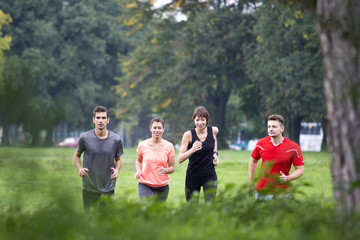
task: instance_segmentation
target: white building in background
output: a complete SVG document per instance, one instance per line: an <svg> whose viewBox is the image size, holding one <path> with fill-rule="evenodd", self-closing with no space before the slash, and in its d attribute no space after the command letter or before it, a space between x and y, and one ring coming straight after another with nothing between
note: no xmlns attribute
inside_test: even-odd
<svg viewBox="0 0 360 240"><path fill-rule="evenodd" d="M299 139L301 151L309 151L320 152L323 138L323 130L321 124L316 122L304 122L302 123L301 124L301 130Z"/></svg>

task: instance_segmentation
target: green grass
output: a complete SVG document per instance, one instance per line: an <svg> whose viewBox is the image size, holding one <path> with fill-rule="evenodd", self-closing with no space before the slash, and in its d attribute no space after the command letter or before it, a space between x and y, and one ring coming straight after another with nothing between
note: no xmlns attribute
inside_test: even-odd
<svg viewBox="0 0 360 240"><path fill-rule="evenodd" d="M75 149L49 148L0 148L0 200L2 205L9 204L16 199L21 199L22 205L28 208L36 208L42 205L53 193L55 185L65 189L70 195L74 197L76 206L81 208L82 204L81 195L81 179L78 175L72 158ZM312 153L304 152L305 170L304 176L293 183L308 197L322 199L323 201L332 202L332 194L330 170L330 157L329 153ZM248 174L247 172L248 164L251 152L244 151L223 150L219 152L220 165L216 168L219 182L218 191L220 192L226 189L227 185L234 185L234 194L239 190L246 188ZM115 197L135 201L137 200L137 180L134 178L135 170L136 149L134 148L124 150L125 154L122 157L122 167L115 191ZM184 190L185 176L187 165L187 161L181 164L176 163L176 169L174 173L170 175L170 191L168 201L176 205L185 201ZM260 161L257 168L260 169Z"/></svg>
<svg viewBox="0 0 360 240"><path fill-rule="evenodd" d="M123 164L116 188L114 198L104 199L106 206L89 211L83 211L81 192L81 180L72 161L74 149L49 148L2 148L0 154L0 239L58 239L169 239L311 239L325 239L329 240L346 239L359 239L360 235L359 223L356 221L351 224L341 224L335 210L331 184L329 153L303 153L305 164L305 175L293 183L297 189L296 200L261 202L246 193L248 163L251 152L227 150L219 151L220 163L217 169L219 183L218 194L215 202L211 204L193 204L185 202L184 185L187 162L180 164L176 163L176 171L171 175L169 197L167 203L139 202L137 196L137 182L134 177L136 152L134 148L126 149L122 160Z"/></svg>

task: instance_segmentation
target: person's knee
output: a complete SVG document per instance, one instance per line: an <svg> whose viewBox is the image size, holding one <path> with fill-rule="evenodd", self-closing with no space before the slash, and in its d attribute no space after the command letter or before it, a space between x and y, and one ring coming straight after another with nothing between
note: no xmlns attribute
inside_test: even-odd
<svg viewBox="0 0 360 240"><path fill-rule="evenodd" d="M205 202L209 202L215 199L217 191L217 180L209 180L211 181L207 181L204 185L204 192Z"/></svg>
<svg viewBox="0 0 360 240"><path fill-rule="evenodd" d="M209 181L208 181L204 184L203 188L205 193L206 192L215 192L216 194L217 188L217 180L211 180Z"/></svg>
<svg viewBox="0 0 360 240"><path fill-rule="evenodd" d="M212 188L209 188L211 189L206 189L208 190L204 191L204 194L205 202L210 202L214 200L216 196L216 189Z"/></svg>
<svg viewBox="0 0 360 240"><path fill-rule="evenodd" d="M186 201L189 202L193 201L194 202L198 202L199 200L200 190L188 190L190 189L186 190Z"/></svg>

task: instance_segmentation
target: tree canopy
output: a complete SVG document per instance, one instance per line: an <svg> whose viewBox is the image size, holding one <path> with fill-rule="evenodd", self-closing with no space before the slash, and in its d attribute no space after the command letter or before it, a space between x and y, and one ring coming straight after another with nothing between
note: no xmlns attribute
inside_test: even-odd
<svg viewBox="0 0 360 240"><path fill-rule="evenodd" d="M3 25L7 25L11 23L12 20L9 14L5 14L0 8L0 84L2 84L2 73L3 65L5 60L4 57L4 53L2 53L6 50L9 50L9 46L11 41L11 37L7 35L8 36L2 36L2 29Z"/></svg>
<svg viewBox="0 0 360 240"><path fill-rule="evenodd" d="M315 13L306 9L299 3L293 3L286 6L282 5L274 5L270 2L264 1L262 5L257 9L255 14L257 21L253 31L256 36L256 42L248 48L247 61L247 71L251 79L258 87L258 96L261 100L261 112L266 116L273 113L279 113L285 116L289 121L290 138L298 142L301 120L318 121L324 119L324 100L322 76L321 52L320 45L315 23L316 19Z"/></svg>
<svg viewBox="0 0 360 240"><path fill-rule="evenodd" d="M134 39L133 43L134 50L128 55L119 57L124 74L118 78L119 83L117 91L121 98L119 102L119 115L125 117L140 113L144 115L155 114L161 115L169 121L178 142L181 133L192 125L190 116L194 106L203 105L209 109L212 117L211 124L217 125L220 129L219 142L221 147L226 147L231 134L229 130L238 131L239 122L253 120L257 122L268 114L279 111L292 123L297 122L297 131L290 136L297 140L299 133L301 119L323 120L324 108L321 78L322 77L320 47L314 25L315 14L296 5L282 8L264 4L260 7L257 1L173 1L159 10L152 8L151 1L127 0L122 3L125 10L123 24L128 27L128 34ZM178 21L174 12L180 12L186 17L184 21ZM277 30L270 28L269 24Z"/></svg>
<svg viewBox="0 0 360 240"><path fill-rule="evenodd" d="M130 55L121 57L121 61L124 75L118 78L119 84L117 90L122 98L119 103L121 114L138 112L163 115L170 123L178 142L179 135L192 125L191 116L193 109L198 105L205 105L211 113L211 123L218 126L221 130L219 138L219 146L226 147L227 132L225 116L229 98L231 94L241 94L241 89L249 80L245 73L243 46L251 41L252 37L249 26L253 25L253 16L243 10L252 3L249 1L244 1L240 4L218 5L216 1L209 1L208 5L198 2L193 2L192 9L184 9L183 14L187 15L187 20L179 22L174 16L170 15L166 18L162 18L164 12L169 11L169 6L152 14L150 20L147 25L141 28L134 50ZM129 24L129 32L136 32L132 29L139 27L133 22L144 22L144 18L149 19L149 8L145 4L143 8L137 8L138 14L132 14L140 17ZM123 6L130 8L133 12L132 6L138 6L139 1L129 1Z"/></svg>
<svg viewBox="0 0 360 240"><path fill-rule="evenodd" d="M115 17L119 15L121 9L117 4L110 0L99 2L95 0L52 1L44 0L39 1L31 0L23 1L15 0L13 1L0 1L1 5L13 18L13 24L3 30L13 38L11 49L7 55L9 60L4 67L4 92L12 92L11 96L3 93L0 97L4 103L1 109L1 122L6 126L6 122L11 123L17 122L23 124L25 130L31 133L31 141L34 146L40 144L39 139L40 130L46 130L47 134L46 144L52 145L52 131L55 125L66 123L69 128L78 128L83 129L89 126L92 108L96 105L101 104L110 108L115 106L115 92L110 89L115 83L113 77L120 74L120 69L117 59L118 52L127 52L127 45L123 40L121 34L121 26L115 23ZM11 111L13 105L17 106L18 111Z"/></svg>
<svg viewBox="0 0 360 240"><path fill-rule="evenodd" d="M194 126L191 117L193 109L200 104L206 106L211 114L209 124L219 126L219 146L225 148L230 140L246 127L248 137L261 137L266 130L255 126L261 125L266 114L280 111L291 124L302 119L319 121L324 118L321 85L321 74L319 46L313 24L314 14L300 8L295 4L283 8L253 0L241 1L214 0L210 1L173 1L160 8L154 8L154 1L125 0L114 2L110 0L99 2L95 0L52 1L46 0L7 1L0 0L1 6L14 18L14 23L4 28L5 33L13 38L4 67L4 82L0 96L2 103L0 121L2 126L17 124L24 127L34 145L40 144L39 136L40 130L46 130L47 142L51 146L52 132L55 126L65 126L69 129L82 129L90 127L89 117L94 106L100 104L115 110L117 119L127 120L125 129L132 134L132 146L140 138L148 137L147 120L154 115L159 115L166 120L170 140L178 144L183 132ZM297 134L290 134L291 139Z"/></svg>

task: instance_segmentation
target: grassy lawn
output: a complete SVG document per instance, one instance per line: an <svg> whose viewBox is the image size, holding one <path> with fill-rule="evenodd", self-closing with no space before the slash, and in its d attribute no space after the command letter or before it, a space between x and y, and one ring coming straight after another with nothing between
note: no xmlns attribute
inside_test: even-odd
<svg viewBox="0 0 360 240"><path fill-rule="evenodd" d="M1 147L0 152L0 206L10 205L16 203L21 204L21 206L29 209L40 207L47 203L49 198L53 196L58 191L64 191L74 200L73 204L82 210L81 185L81 179L78 175L72 157L75 149L51 148L7 148ZM303 155L305 163L305 175L293 183L304 195L298 194L298 198L313 198L320 199L326 203L332 203L332 190L330 170L330 154L325 152L317 153L304 152ZM219 185L218 190L218 194L222 194L229 186L233 186L227 196L238 191L245 191L247 182L247 173L248 163L251 152L245 151L221 150L219 154L220 163L216 170L217 170ZM125 154L122 157L123 164L117 184L115 192L115 197L132 201L137 201L137 182L134 177L136 152L135 148L124 150ZM176 205L185 202L184 189L185 176L187 164L187 161L181 164L176 163L176 171L171 176L168 203ZM258 165L258 171L260 166L260 161Z"/></svg>
<svg viewBox="0 0 360 240"><path fill-rule="evenodd" d="M184 182L187 163L176 164L176 171L171 175L169 199L165 204L148 201L140 203L137 198L137 182L134 177L136 152L134 148L125 149L125 154L122 158L123 165L117 184L114 199L108 199L105 205L92 211L82 211L81 180L72 161L74 149L48 148L1 148L0 155L0 239L12 240L25 239L68 240L129 239L207 239L310 239L345 240L360 239L360 223L356 219L348 224L341 224L335 210L332 195L329 153L303 153L305 162L305 175L293 183L297 189L296 200L256 201L245 192L247 183L247 171L250 151L219 150L220 164L217 169L219 183L218 194L215 202L211 204L189 204L185 202L184 191Z"/></svg>

